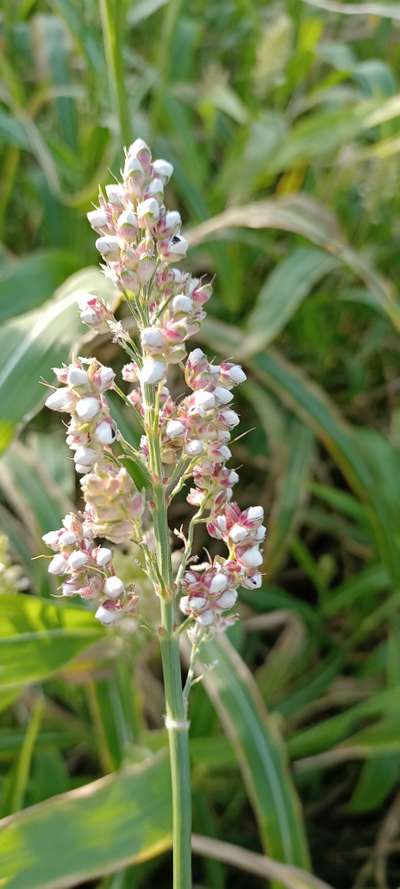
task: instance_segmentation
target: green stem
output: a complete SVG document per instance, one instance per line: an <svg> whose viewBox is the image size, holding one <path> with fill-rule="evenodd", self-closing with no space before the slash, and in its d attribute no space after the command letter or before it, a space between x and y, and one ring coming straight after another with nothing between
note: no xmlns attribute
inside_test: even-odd
<svg viewBox="0 0 400 889"><path fill-rule="evenodd" d="M104 46L107 65L110 75L110 87L112 99L116 109L118 117L121 141L127 146L131 143L132 132L128 102L125 86L124 76L123 53L121 36L122 28L120 19L126 5L119 0L100 0L100 7Z"/></svg>
<svg viewBox="0 0 400 889"><path fill-rule="evenodd" d="M176 599L174 591L167 511L166 493L162 476L161 444L158 420L158 402L153 387L144 385L142 391L145 410L145 427L149 450L149 467L152 477L154 508L153 518L154 524L158 570L163 584L160 590L161 614L160 643L165 693L166 725L168 733L172 792L173 846L173 889L191 889L191 792L187 708L183 693L179 646L179 641L174 632Z"/></svg>

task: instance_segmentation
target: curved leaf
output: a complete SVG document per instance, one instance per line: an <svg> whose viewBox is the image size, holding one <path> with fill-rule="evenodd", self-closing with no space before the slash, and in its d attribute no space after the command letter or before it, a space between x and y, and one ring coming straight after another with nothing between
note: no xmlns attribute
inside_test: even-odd
<svg viewBox="0 0 400 889"><path fill-rule="evenodd" d="M0 690L9 689L46 679L62 668L83 650L101 638L103 632L91 613L79 607L44 600L33 596L22 594L5 594L0 597Z"/></svg>
<svg viewBox="0 0 400 889"><path fill-rule="evenodd" d="M2 366L0 372L0 445L8 445L13 433L21 422L30 418L40 407L46 396L46 390L40 382L41 378L52 379L51 368L66 360L70 352L71 345L83 331L76 305L76 293L81 290L93 290L104 295L109 294L110 288L99 270L88 268L74 275L65 282L56 293L55 298L47 302L40 308L5 324L0 331L0 348L2 356ZM1 432L7 432L3 442Z"/></svg>
<svg viewBox="0 0 400 889"><path fill-rule="evenodd" d="M289 772L285 751L276 720L267 714L249 670L225 636L204 644L201 649L201 662L214 665L204 674L204 684L215 706L224 728L236 751L245 784L257 818L262 842L266 852L279 861L304 867L309 865L309 857L299 801Z"/></svg>
<svg viewBox="0 0 400 889"><path fill-rule="evenodd" d="M165 753L126 769L27 809L0 822L0 868L2 889L58 889L79 884L120 869L127 864L143 861L164 852L171 845L169 772Z"/></svg>

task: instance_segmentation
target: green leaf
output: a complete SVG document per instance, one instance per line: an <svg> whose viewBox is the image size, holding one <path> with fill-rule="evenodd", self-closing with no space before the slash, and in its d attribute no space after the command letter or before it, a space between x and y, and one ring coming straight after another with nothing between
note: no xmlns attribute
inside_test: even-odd
<svg viewBox="0 0 400 889"><path fill-rule="evenodd" d="M0 318L1 322L33 309L48 300L65 279L77 269L77 261L73 254L60 250L55 250L40 251L9 263L0 276Z"/></svg>
<svg viewBox="0 0 400 889"><path fill-rule="evenodd" d="M81 290L93 290L104 295L109 294L110 288L99 270L89 268L70 277L57 292L54 298L46 303L40 308L5 324L0 331L0 348L2 356L2 368L0 372L0 413L3 422L16 428L23 422L29 419L40 407L46 396L46 390L40 383L40 379L53 380L52 367L60 364L68 358L72 344L83 331L76 304L76 293Z"/></svg>
<svg viewBox="0 0 400 889"><path fill-rule="evenodd" d="M337 258L357 276L362 279L371 293L376 310L385 313L396 327L400 330L400 303L396 297L393 285L379 274L366 257L349 246L339 230L335 217L318 202L306 195L300 194L251 203L246 205L230 207L220 214L199 225L189 232L189 243L195 245L211 239L215 235L233 227L256 229L279 229L299 234ZM240 338L240 331L233 330Z"/></svg>
<svg viewBox="0 0 400 889"><path fill-rule="evenodd" d="M171 846L169 773L166 754L162 753L141 763L35 806L0 822L0 869L2 877L2 889L56 889L79 884L118 870L130 863L142 862L161 853Z"/></svg>
<svg viewBox="0 0 400 889"><path fill-rule="evenodd" d="M290 546L292 537L298 523L306 494L306 488L315 454L314 439L308 428L295 421L288 429L289 453L278 486L277 494L269 520L270 530L267 543L266 556L269 578L276 572Z"/></svg>
<svg viewBox="0 0 400 889"><path fill-rule="evenodd" d="M246 666L225 636L202 645L201 660L207 665L213 664L212 668L207 670L204 676L205 687L214 704L225 730L236 751L244 782L258 821L261 840L265 850L272 857L284 862L308 867L309 858L300 806L288 768L285 751L276 720L265 711L256 686Z"/></svg>
<svg viewBox="0 0 400 889"><path fill-rule="evenodd" d="M103 632L92 614L79 607L64 603L50 602L33 596L21 594L4 594L0 598L0 689L9 689L46 679L64 667L79 653L102 637Z"/></svg>
<svg viewBox="0 0 400 889"><path fill-rule="evenodd" d="M318 249L309 247L297 247L271 272L259 294L254 308L247 318L244 339L239 355L242 359L262 350L278 335L316 283L329 272L338 267L339 263L337 259Z"/></svg>

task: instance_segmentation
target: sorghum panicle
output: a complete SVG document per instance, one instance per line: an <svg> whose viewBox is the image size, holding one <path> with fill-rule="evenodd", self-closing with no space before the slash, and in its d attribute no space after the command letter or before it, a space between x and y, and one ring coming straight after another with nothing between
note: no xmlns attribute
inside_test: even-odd
<svg viewBox="0 0 400 889"><path fill-rule="evenodd" d="M232 499L238 473L226 465L231 457L230 438L240 419L232 406L233 388L247 378L240 366L227 360L219 364L211 363L199 347L186 354L186 341L198 332L205 315L204 307L211 295L211 285L174 266L186 255L187 243L180 233L181 223L179 212L166 210L163 191L174 169L166 160L153 160L148 146L138 138L126 152L121 182L107 185L97 207L87 215L98 236L96 246L103 259L103 271L128 304L136 332L115 317L104 300L94 294L80 294L78 300L82 322L98 333L110 332L129 357L121 377L133 386L125 398L143 424L143 435L138 450L125 442L110 414L106 393L117 388L113 370L100 364L95 358L79 358L67 367L54 369L60 386L47 397L46 406L70 415L66 442L73 452L76 470L81 476L84 511L65 516L62 529L44 535L44 541L54 552L48 571L64 578L59 592L65 596L77 595L94 603L98 620L109 625L137 608L138 596L114 573L112 551L102 541L121 543L132 540L141 545L144 569L159 594L163 593L150 534L154 503L146 487L138 491L123 462L128 455L151 475L149 455L154 435L158 436L162 470L162 483L167 504L189 479L193 481L186 500L197 509L186 537L179 531L185 545L171 595L179 596L181 612L191 620L196 633L222 630L234 621L238 586L254 589L261 585L262 545L265 534L262 507L256 506L242 511ZM198 522L205 522L210 536L224 542L229 553L198 564L192 556L192 531ZM182 365L188 394L175 400L167 387L169 365ZM148 412L148 390L153 392L152 412Z"/></svg>

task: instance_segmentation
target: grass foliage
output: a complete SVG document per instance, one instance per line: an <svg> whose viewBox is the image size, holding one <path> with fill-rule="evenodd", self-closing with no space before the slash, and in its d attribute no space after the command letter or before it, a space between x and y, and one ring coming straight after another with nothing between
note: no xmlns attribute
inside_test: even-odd
<svg viewBox="0 0 400 889"><path fill-rule="evenodd" d="M243 465L240 499L243 506L262 500L270 520L264 587L242 595L242 619L224 640L207 646L205 679L193 691L191 742L194 800L195 884L213 889L272 887L391 889L399 885L400 781L400 540L399 281L400 17L396 3L337 3L330 0L135 0L2 0L0 91L0 452L0 684L1 886L7 889L95 886L99 889L144 889L170 883L169 789L159 662L145 629L123 636L102 632L78 604L55 602L53 581L38 555L41 533L56 526L78 495L58 421L43 409L43 385L83 333L72 304L77 289L95 289L108 296L84 213L121 161L121 144L140 134L176 166L169 201L183 212L192 247L189 261L192 272L216 276L215 295L201 339L211 353L240 357L249 375L240 395L243 427L252 431L234 445L235 463ZM85 336L78 347L110 363L116 348L100 337L89 345ZM119 573L132 579L131 553L120 552ZM120 412L125 435L135 437L128 414ZM186 519L184 500L176 506L176 524Z"/></svg>

